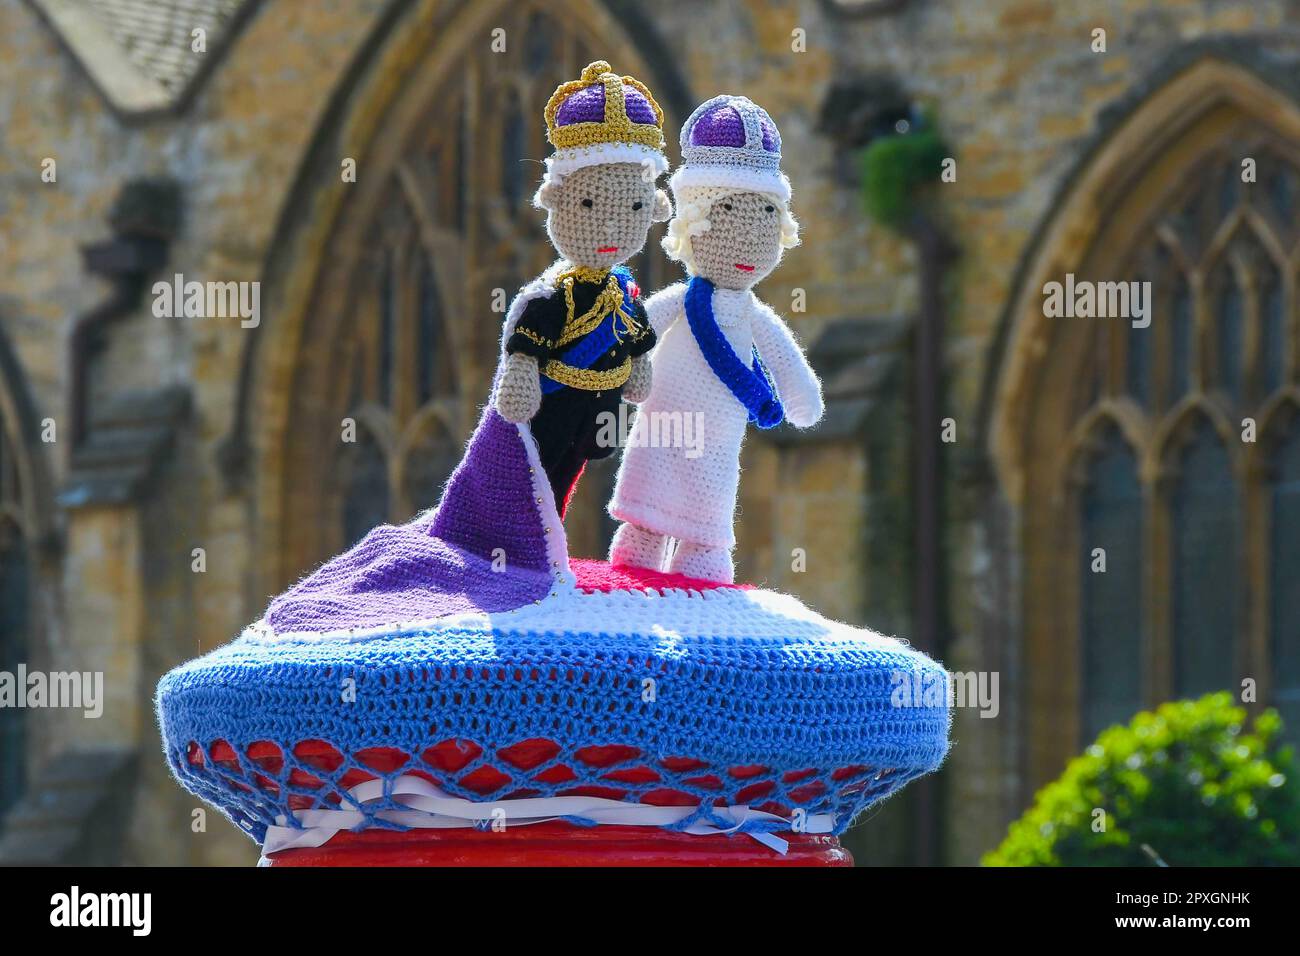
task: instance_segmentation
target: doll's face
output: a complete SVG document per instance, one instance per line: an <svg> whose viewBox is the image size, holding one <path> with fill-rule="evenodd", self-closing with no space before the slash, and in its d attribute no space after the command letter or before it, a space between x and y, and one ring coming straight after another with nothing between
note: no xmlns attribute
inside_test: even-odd
<svg viewBox="0 0 1300 956"><path fill-rule="evenodd" d="M548 211L547 230L556 249L567 260L578 265L606 269L624 262L643 248L651 222L666 219L669 211L667 195L656 189L654 179L646 174L640 164L618 163L583 167L569 174L557 183L543 185L537 200Z"/></svg>
<svg viewBox="0 0 1300 956"><path fill-rule="evenodd" d="M721 288L736 290L748 288L772 272L782 254L781 236L782 208L772 200L757 193L747 192L728 195L714 202L708 216L710 225L707 230L692 237L691 242L696 274L708 279Z"/></svg>

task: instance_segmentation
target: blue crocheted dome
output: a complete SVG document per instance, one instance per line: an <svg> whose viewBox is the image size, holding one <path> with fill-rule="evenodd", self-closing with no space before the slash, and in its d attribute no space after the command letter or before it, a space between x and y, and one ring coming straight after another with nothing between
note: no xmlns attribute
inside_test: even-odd
<svg viewBox="0 0 1300 956"><path fill-rule="evenodd" d="M497 800L520 796L597 795L634 802L700 805L698 818L708 819L713 806L749 804L787 815L796 810L833 815L837 833L861 810L941 763L947 748L946 696L932 706L896 706L895 689L944 684L945 674L936 663L890 638L823 619L786 595L742 589L586 592L581 589L516 612L369 638L263 640L253 633L169 673L159 686L158 705L169 763L185 786L222 809L260 841L266 827L302 808L354 807L345 792L361 780L419 774L456 797ZM362 808L376 826L390 826L373 815L398 804L382 800Z"/></svg>

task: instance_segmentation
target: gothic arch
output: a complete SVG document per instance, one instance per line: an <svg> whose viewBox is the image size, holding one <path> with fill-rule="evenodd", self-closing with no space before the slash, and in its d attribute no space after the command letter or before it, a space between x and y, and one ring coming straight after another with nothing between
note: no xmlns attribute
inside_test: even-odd
<svg viewBox="0 0 1300 956"><path fill-rule="evenodd" d="M1268 542L1270 506L1258 450L1241 443L1242 417L1272 422L1274 408L1296 389L1300 338L1300 242L1289 190L1300 187L1300 107L1278 84L1223 56L1202 55L1184 60L1107 132L1076 169L1023 260L987 385L983 434L999 487L1019 521L1024 570L1021 588L1028 700L1025 711L1029 786L1041 784L1089 739L1108 710L1089 697L1084 676L1093 641L1105 641L1116 607L1123 607L1125 641L1114 646L1141 678L1127 687L1144 706L1258 673L1269 679L1271 605L1265 583L1279 560ZM1152 324L1141 331L1125 320L1047 318L1042 289L1069 274L1090 281L1152 281ZM1119 549L1130 587L1096 577L1087 563L1101 539ZM1241 157L1256 157L1263 172L1256 183L1241 184Z"/></svg>
<svg viewBox="0 0 1300 956"><path fill-rule="evenodd" d="M1183 399L1153 428L1148 448L1148 455L1153 475L1163 473L1187 439L1189 432L1202 422L1208 423L1220 441L1231 450L1237 434L1228 416L1228 412L1219 404L1201 395Z"/></svg>
<svg viewBox="0 0 1300 956"><path fill-rule="evenodd" d="M644 77L652 89L662 89L668 139L682 118L684 85L676 75L665 76L659 42L639 13L616 0L567 0L559 4L413 0L396 4L364 45L317 133L284 213L264 274L264 321L246 348L239 412L225 449L227 473L254 481L251 521L258 539L255 594L274 590L346 542L327 528L332 470L322 456L327 428L339 429L340 395L348 389L349 351L377 346L348 336L375 319L365 314L353 287L385 209L401 209L433 275L444 352L455 357L438 376L438 393L391 411L386 428L371 420L371 434L385 435L388 449L409 448L423 460L388 468L394 484L435 478L451 447L458 451L486 395L500 322L487 293L498 287L509 293L550 261L537 213L527 207L541 163L530 164L522 181L503 157L522 140L528 145L519 158L541 159L540 108L564 69L576 75L582 56L608 59L620 70ZM358 385L359 407L377 404L373 373ZM472 162L445 162L434 154L441 148L474 150ZM437 484L405 497L411 505L428 506L436 501ZM492 28L507 26L507 54L491 53ZM356 183L343 183L339 165L343 156L356 159ZM534 75L511 58L536 58ZM492 188L508 181L523 185L515 191ZM531 113L521 111L522 98L537 106ZM391 247L405 249L411 244L400 238ZM397 362L412 361L398 348ZM549 31L556 45L543 47Z"/></svg>
<svg viewBox="0 0 1300 956"><path fill-rule="evenodd" d="M1300 416L1300 386L1279 393L1268 401L1256 422L1256 442L1248 446L1246 453L1250 469L1268 469L1269 459L1276 448L1277 443L1284 438L1288 430Z"/></svg>
<svg viewBox="0 0 1300 956"><path fill-rule="evenodd" d="M0 670L12 672L18 665L43 660L51 615L57 611L57 583L51 563L54 550L54 511L51 496L52 481L41 435L41 418L32 399L22 369L5 336L0 331ZM22 708L4 708L0 710L0 817L13 805L22 791L28 774L30 735Z"/></svg>
<svg viewBox="0 0 1300 956"><path fill-rule="evenodd" d="M18 495L0 506L10 520L22 527L24 534L33 545L48 551L55 533L52 471L49 466L45 443L41 441L42 418L32 397L23 369L4 334L0 330L0 442L9 456L9 464L17 480Z"/></svg>
<svg viewBox="0 0 1300 956"><path fill-rule="evenodd" d="M1139 461L1142 450L1148 445L1145 425L1128 403L1110 402L1097 405L1082 416L1073 427L1063 446L1061 460L1063 469L1057 482L1063 486L1072 481L1080 480L1079 469L1086 460L1100 433L1111 427L1118 431Z"/></svg>
<svg viewBox="0 0 1300 956"><path fill-rule="evenodd" d="M1300 142L1300 104L1256 73L1227 59L1207 54L1183 68L1133 108L1080 165L1067 174L1066 185L1023 262L1010 303L990 377L984 428L986 445L1001 486L1014 505L1023 503L1026 490L1025 472L1027 465L1023 439L1033 408L1035 373L1041 370L1043 356L1052 342L1053 320L1042 316L1042 287L1074 268L1094 246L1118 197L1140 185L1150 189L1148 206L1159 206L1188 155L1220 141L1226 122L1254 123L1290 143Z"/></svg>

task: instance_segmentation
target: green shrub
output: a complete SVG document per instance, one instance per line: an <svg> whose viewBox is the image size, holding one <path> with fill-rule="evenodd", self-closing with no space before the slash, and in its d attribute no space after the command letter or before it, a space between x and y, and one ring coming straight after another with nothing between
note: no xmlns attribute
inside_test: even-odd
<svg viewBox="0 0 1300 956"><path fill-rule="evenodd" d="M1139 712L1128 726L1111 727L1067 767L1062 777L1039 792L1032 807L1011 826L1002 845L984 858L985 865L1145 866L1155 862L1144 846L1170 866L1300 865L1300 788L1290 747L1281 746L1281 720L1273 709L1263 712L1249 729L1245 712L1225 691L1196 700L1166 703L1153 712ZM1105 832L1094 832L1094 808L1105 809Z"/></svg>
<svg viewBox="0 0 1300 956"><path fill-rule="evenodd" d="M909 223L919 199L918 188L941 177L943 159L948 155L947 149L934 127L927 122L906 133L884 136L873 141L862 153L863 196L867 212L875 221L892 229L902 229Z"/></svg>

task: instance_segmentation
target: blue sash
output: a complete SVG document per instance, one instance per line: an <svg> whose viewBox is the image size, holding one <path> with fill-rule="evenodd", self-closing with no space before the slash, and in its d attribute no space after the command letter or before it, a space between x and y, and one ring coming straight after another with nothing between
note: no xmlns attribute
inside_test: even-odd
<svg viewBox="0 0 1300 956"><path fill-rule="evenodd" d="M784 421L783 405L775 393L769 374L761 361L756 348L752 352L752 365L747 367L736 354L717 323L712 307L713 282L697 276L689 280L685 297L685 311L690 329L707 363L715 374L747 410L749 419L761 429L770 429Z"/></svg>
<svg viewBox="0 0 1300 956"><path fill-rule="evenodd" d="M596 328L554 357L564 364L577 369L589 369L601 356L615 346L617 339L614 326L616 315L611 311ZM623 293L624 307L628 314L632 314L633 300L629 288L632 278L630 271L623 267L615 267L612 271ZM540 377L542 393L550 394L566 386L544 374Z"/></svg>

